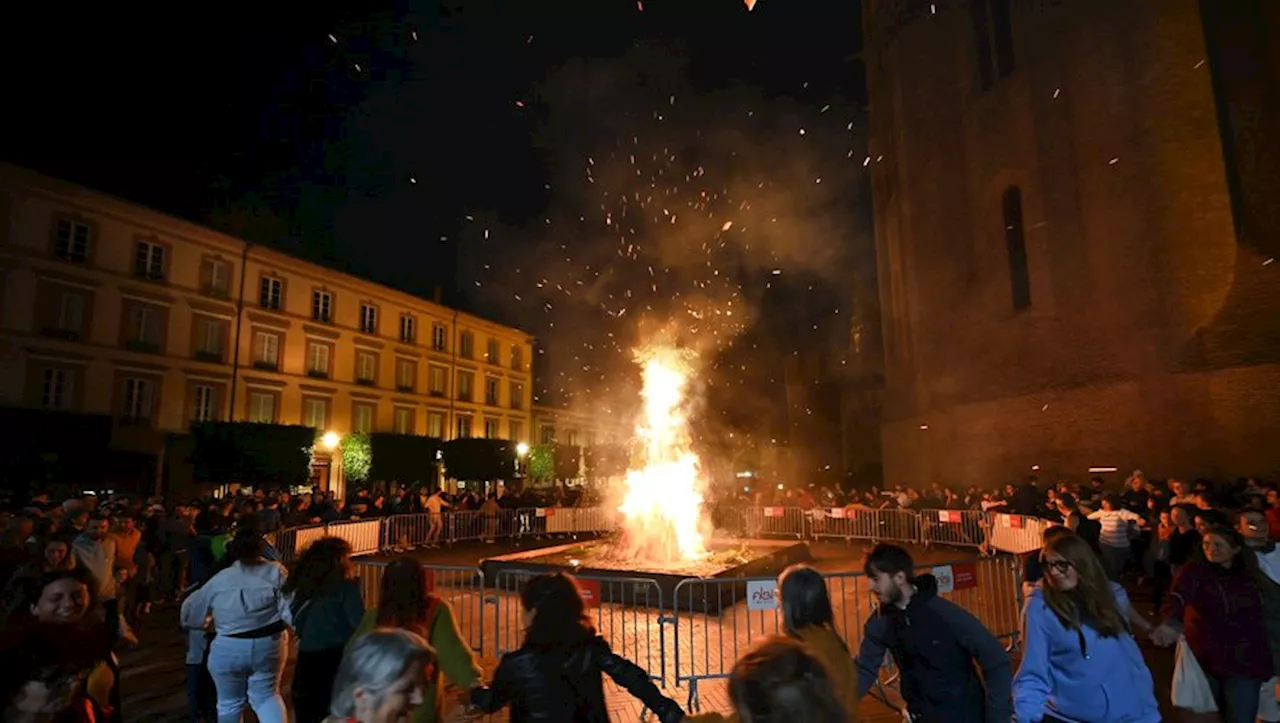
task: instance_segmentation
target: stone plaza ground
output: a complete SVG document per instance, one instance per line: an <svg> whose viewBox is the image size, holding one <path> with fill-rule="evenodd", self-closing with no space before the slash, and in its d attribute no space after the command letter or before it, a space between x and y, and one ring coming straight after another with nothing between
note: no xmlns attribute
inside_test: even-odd
<svg viewBox="0 0 1280 723"><path fill-rule="evenodd" d="M644 606L644 586L627 583L634 588L626 605L604 605L595 611L598 628L619 652L664 680L664 691L692 713L690 677L712 676L696 684L700 712L729 710L724 679L713 677L728 671L737 657L757 638L777 631L773 612L748 610L740 590L697 590L701 594L735 595L716 616L682 611L664 621ZM184 637L177 631L176 606L159 606L141 627L141 647L121 653L124 720L172 723L186 719ZM486 592L462 582L467 573L444 573L437 581L438 592L453 606L464 632L482 651L480 658L490 676L501 653L517 644L515 580L494 580ZM860 638L862 622L871 611L869 591L858 573L868 546L860 544L819 543L811 545L815 566L833 578L830 585L838 626L854 648ZM951 597L978 616L991 630L1004 635L1016 630L1016 598L1008 561L989 560L977 566L977 587L955 592ZM560 541L525 542L522 546L469 544L412 553L428 564L466 568L476 565L482 558ZM1156 681L1157 693L1166 712L1172 665L1171 654L1143 646ZM606 685L612 720L640 720L640 704L611 684ZM936 549L914 551L920 566L977 557L972 550ZM860 708L864 721L901 721L895 709L869 695ZM362 565L367 603L374 603L377 573L372 566ZM1143 613L1151 612L1143 594L1135 593L1135 602ZM506 721L502 712L479 720ZM285 671L286 699L293 666ZM387 556L364 558L368 562L386 561ZM484 619L482 645L480 619Z"/></svg>

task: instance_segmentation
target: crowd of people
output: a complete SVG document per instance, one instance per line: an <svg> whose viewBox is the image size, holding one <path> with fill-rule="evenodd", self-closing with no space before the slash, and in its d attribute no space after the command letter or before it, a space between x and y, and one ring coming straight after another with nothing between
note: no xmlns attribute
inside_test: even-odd
<svg viewBox="0 0 1280 723"><path fill-rule="evenodd" d="M122 721L116 649L138 643L133 630L154 604L181 601L180 622L187 635L188 697L192 723L232 723L250 707L262 723L440 721L465 714L449 705L446 682L462 692L467 711L490 712L507 706L513 721L608 721L601 675L614 679L664 722L724 720L721 714L689 716L654 685L648 673L613 652L592 627L577 585L568 575L534 576L522 590L524 644L502 658L488 683L447 602L432 595L420 564L410 556L394 560L385 570L377 599L366 600L354 578L349 544L336 536L315 539L286 570L265 534L289 526L401 513L543 505L555 500L505 500L404 490L391 495L356 493L341 505L329 495L248 494L169 508L161 499L102 499L89 495L55 504L43 495L3 519L0 656L23 674L5 678L5 721ZM1280 507L1275 489L1244 482L1224 491L1174 480L1154 484L1137 472L1115 494L1096 482L1083 489L1057 485L1042 491L1035 479L977 504L1060 521L1046 531L1043 547L1024 560L1023 652L1016 672L1006 651L975 617L941 596L932 575L916 575L910 554L900 546L878 545L864 563L879 609L868 619L857 651L837 634L824 577L809 566L792 567L778 579L783 636L762 640L734 665L729 690L737 720L829 723L858 719L858 700L878 684L886 654L897 663L906 710L914 721L1159 721L1153 684L1136 639L1179 648L1177 681L1204 682L1204 694L1173 690L1174 702L1234 723L1280 720L1280 553L1274 546ZM947 493L929 490L922 496L869 492L859 499L900 506L948 504ZM1156 603L1146 614L1136 609L1124 586L1150 585ZM290 638L297 648L289 701L281 691Z"/></svg>

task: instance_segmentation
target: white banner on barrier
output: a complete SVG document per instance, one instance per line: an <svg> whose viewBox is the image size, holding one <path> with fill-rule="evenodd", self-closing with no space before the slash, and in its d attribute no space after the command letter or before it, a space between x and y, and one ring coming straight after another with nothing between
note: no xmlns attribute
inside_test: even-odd
<svg viewBox="0 0 1280 723"><path fill-rule="evenodd" d="M535 517L540 518L545 518L547 515L547 508L535 508Z"/></svg>
<svg viewBox="0 0 1280 723"><path fill-rule="evenodd" d="M935 578L937 585L937 592L943 594L948 594L954 591L954 575L952 565L933 566L931 573Z"/></svg>
<svg viewBox="0 0 1280 723"><path fill-rule="evenodd" d="M777 610L778 604L776 593L776 580L771 579L747 581L747 596L748 610Z"/></svg>
<svg viewBox="0 0 1280 723"><path fill-rule="evenodd" d="M831 508L831 518L841 519L846 517L846 512L845 508L841 507Z"/></svg>

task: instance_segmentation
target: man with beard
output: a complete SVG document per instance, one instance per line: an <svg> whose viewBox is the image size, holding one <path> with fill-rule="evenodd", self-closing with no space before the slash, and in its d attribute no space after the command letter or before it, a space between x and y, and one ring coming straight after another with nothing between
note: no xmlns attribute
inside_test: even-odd
<svg viewBox="0 0 1280 723"><path fill-rule="evenodd" d="M913 559L902 547L884 544L876 546L866 560L865 573L880 603L878 611L867 621L856 663L859 673L859 697L866 694L877 679L887 651L891 653L901 673L901 691L911 721L918 723L1004 723L1013 717L1011 698L1012 668L1009 656L994 636L973 615L937 595L937 581L931 573L913 577Z"/></svg>

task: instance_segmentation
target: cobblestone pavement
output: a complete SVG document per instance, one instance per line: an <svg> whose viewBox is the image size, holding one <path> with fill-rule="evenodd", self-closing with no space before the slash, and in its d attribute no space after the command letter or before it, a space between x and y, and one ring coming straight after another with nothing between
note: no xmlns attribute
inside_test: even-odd
<svg viewBox="0 0 1280 723"><path fill-rule="evenodd" d="M718 613L681 612L663 617L644 603L656 600L657 593L631 581L621 593L624 604L606 604L594 610L597 627L617 651L646 669L664 686L665 692L690 710L690 679L724 674L755 639L778 630L774 612L748 610L743 585L713 588L701 582L695 585L695 598L719 596L725 604ZM160 607L142 626L140 649L122 653L123 710L127 721L180 721L186 717L184 639L177 631L175 606ZM489 672L502 652L516 646L518 601L513 591L481 592L472 573L462 570L436 573L436 589L450 604ZM863 621L872 609L864 578L845 574L859 570L866 547L841 543L820 543L812 546L816 566L833 577L830 587L839 629L856 648ZM977 586L950 594L998 634L1013 634L1017 627L1014 581L1009 567L991 559L975 568ZM411 553L434 565L472 567L482 558L516 550L513 545L468 545ZM723 679L700 679L697 686L700 711L724 711L729 708ZM640 705L624 692L606 685L613 720L639 720ZM1168 654L1145 648L1163 702L1166 706L1172 666ZM873 721L901 720L896 712L869 696L862 702L863 719ZM919 565L971 557L972 552L934 549L917 551ZM376 596L376 574L365 571L366 600ZM505 721L503 713L480 720ZM286 690L292 674L290 666L285 673ZM1142 595L1135 595L1135 603L1142 607Z"/></svg>

